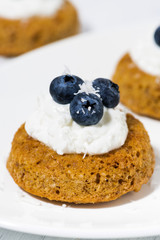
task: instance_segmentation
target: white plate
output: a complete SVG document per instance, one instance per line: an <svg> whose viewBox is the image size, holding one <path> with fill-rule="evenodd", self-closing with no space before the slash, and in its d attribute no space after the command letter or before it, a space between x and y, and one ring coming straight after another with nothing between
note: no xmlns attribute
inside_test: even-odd
<svg viewBox="0 0 160 240"><path fill-rule="evenodd" d="M137 117L143 121L143 122L150 135L152 144L156 153L156 168L152 180L137 193L133 192L128 194L113 202L94 205L81 205L77 206L69 204L66 207L60 203L45 202L22 191L14 182L5 168L6 158L5 153L9 152L11 141L14 133L17 129L26 119L33 109L36 102L37 95L41 92L47 92L50 81L56 76L63 73L66 65L72 73L80 76L85 79L93 79L97 77L110 77L118 59L135 40L140 32L135 30L129 33L121 30L102 34L89 34L76 37L51 45L45 47L20 57L0 69L0 80L1 84L0 91L0 151L1 155L0 162L0 226L6 228L31 233L63 237L92 238L110 238L150 236L160 234L160 182L159 165L160 161L159 142L160 122L142 117Z"/></svg>

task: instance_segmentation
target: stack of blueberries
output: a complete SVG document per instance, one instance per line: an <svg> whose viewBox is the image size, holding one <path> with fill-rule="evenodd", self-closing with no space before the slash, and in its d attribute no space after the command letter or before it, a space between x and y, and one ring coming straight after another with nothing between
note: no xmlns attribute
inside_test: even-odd
<svg viewBox="0 0 160 240"><path fill-rule="evenodd" d="M95 94L93 93L79 92L81 85L85 83L82 79L74 75L67 75L69 74L57 77L51 82L50 87L50 93L54 101L60 104L70 104L70 113L73 120L80 125L84 126L88 126L97 124L101 119L103 115L103 106L107 108L113 108L117 106L120 98L118 85L107 79L102 78L98 78L93 81L92 85L95 90Z"/></svg>

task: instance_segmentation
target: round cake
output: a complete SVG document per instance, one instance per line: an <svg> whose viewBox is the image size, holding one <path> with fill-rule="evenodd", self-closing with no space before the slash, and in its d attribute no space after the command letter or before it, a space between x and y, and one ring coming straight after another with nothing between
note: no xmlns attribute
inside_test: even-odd
<svg viewBox="0 0 160 240"><path fill-rule="evenodd" d="M122 110L115 107L118 103L119 93L117 85L108 80L100 79L96 79L93 86L98 88L100 93L85 93L82 80L74 76L63 76L55 79L51 85L50 90L53 99L48 97L41 102L39 107L28 121L19 128L15 135L12 144L12 148L7 163L7 167L15 182L23 189L27 192L40 197L63 202L84 203L92 203L105 202L114 200L131 191L139 191L142 185L148 182L153 173L155 161L153 152L148 135L142 123L129 114L126 115ZM104 91L101 91L102 83L105 84L108 94L103 96ZM109 106L104 108L102 116L99 113L101 104ZM71 89L66 95L66 86L72 85ZM58 93L54 90L61 85L61 91ZM70 115L69 112L69 107L68 102L70 102ZM75 114L79 117L77 121ZM97 123L93 122L98 118ZM78 92L76 96L74 92ZM76 100L78 104L75 106ZM76 109L79 105L79 110Z"/></svg>
<svg viewBox="0 0 160 240"><path fill-rule="evenodd" d="M149 40L145 42L137 44L133 49L122 57L116 67L112 80L119 85L121 94L121 102L133 111L139 114L147 116L158 119L160 119L160 60L159 62L160 56L160 47L155 43L153 38L152 40L148 37ZM159 39L160 37L160 31L159 33Z"/></svg>
<svg viewBox="0 0 160 240"><path fill-rule="evenodd" d="M79 203L90 203L105 202L114 200L131 191L139 191L143 184L147 183L152 175L154 168L154 156L148 135L142 124L131 115L127 115L127 122L129 130L128 136L125 143L121 148L114 150L102 155L86 155L84 159L83 154L68 154L60 155L39 141L34 139L27 134L23 124L19 129L15 135L12 144L12 149L7 164L8 169L15 182L24 190L34 195L52 200Z"/></svg>
<svg viewBox="0 0 160 240"><path fill-rule="evenodd" d="M27 0L18 1L10 0L5 1L1 1L0 4L0 55L13 56L21 54L41 46L72 35L78 33L79 29L79 22L77 12L75 8L69 1L61 0L33 0L35 1Z"/></svg>

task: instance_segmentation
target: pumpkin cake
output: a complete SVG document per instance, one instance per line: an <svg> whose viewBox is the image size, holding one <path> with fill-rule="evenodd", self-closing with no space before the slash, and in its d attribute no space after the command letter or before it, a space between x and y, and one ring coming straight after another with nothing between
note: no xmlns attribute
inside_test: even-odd
<svg viewBox="0 0 160 240"><path fill-rule="evenodd" d="M8 0L6 1L1 1L0 6L0 55L9 56L16 56L49 43L71 36L78 33L79 29L79 23L78 16L77 12L75 8L69 1L61 0L46 0L37 0L31 1L23 0L19 2L12 0ZM20 12L17 10L19 9L23 10ZM53 13L51 12L53 7ZM8 12L11 12L9 16ZM8 11L9 8L11 11Z"/></svg>
<svg viewBox="0 0 160 240"><path fill-rule="evenodd" d="M23 189L27 192L40 197L63 202L72 202L77 204L82 203L92 203L105 202L114 200L131 191L139 191L143 184L147 183L152 175L154 168L155 161L153 152L148 135L142 123L131 115L127 114L122 123L126 124L127 132L123 133L123 128L118 132L116 124L110 125L109 121L117 121L116 115L111 116L116 112L120 117L124 116L122 110L114 109L105 108L101 120L94 125L88 122L89 115L85 118L87 112L92 110L92 116L97 110L96 104L105 104L102 96L102 103L99 96L100 102L96 103L97 99L92 98L94 94L87 94L80 98L82 103L77 114L83 114L83 119L79 120L79 125L70 116L67 133L67 123L65 126L65 133L67 137L65 141L65 148L62 149L63 141L65 138L64 132L62 132L62 126L59 128L60 132L53 131L53 136L52 141L57 142L61 134L63 139L60 139L61 145L57 147L55 142L54 150L48 142L37 140L41 139L40 132L42 131L44 136L44 130L48 127L44 127L38 131L29 127L30 124L34 128L38 127L38 122L43 122L45 125L47 121L47 112L45 112L44 121L38 119L37 115L33 115L30 122L24 124L19 128L14 137L10 154L7 163L7 168L15 182ZM75 133L72 128L76 128L76 132L81 133L77 136L81 141L83 131L86 131L85 135L93 131L97 134L102 129L105 135L98 137L102 139L107 136L111 134L111 138L116 140L121 137L119 133L124 136L123 142L120 143L120 146L113 149L102 154L101 142L94 145L95 154L89 152L84 154L84 149L81 154L76 152L78 148L83 149L79 140L80 146L76 145L76 141L69 134ZM62 106L62 98L57 100L53 92L53 84L50 89L51 95L60 103L55 103L53 99L49 99L52 108L57 107L58 116L53 110L53 121L59 121L63 120L63 108L67 109L64 116L68 118L67 114L68 108L68 104ZM118 88L110 83L110 91L114 90L114 94L118 94ZM69 84L70 75L65 80L65 84ZM87 149L92 145L90 136ZM107 118L107 114L110 114L110 118L105 123L105 118ZM115 139L110 132L111 129L116 135ZM70 102L77 100L78 93ZM50 110L49 111L49 123L52 118ZM83 145L87 145L86 139L82 140ZM33 130L39 134L34 138ZM107 127L105 131L103 130L104 124ZM70 98L65 94L65 100ZM72 85L75 77L72 76ZM47 109L50 109L48 102L47 103ZM49 127L50 135L52 131ZM84 123L84 117L87 122ZM64 80L62 76L60 80ZM82 112L81 107L84 107ZM54 124L51 121L51 126ZM85 103L85 96L87 100ZM76 92L79 90L73 90ZM40 115L43 115L41 111Z"/></svg>
<svg viewBox="0 0 160 240"><path fill-rule="evenodd" d="M159 62L160 56L160 41L157 45L155 41L156 40L148 38L149 40L145 43L140 43L129 52L124 55L120 60L117 65L115 71L113 75L112 80L119 85L121 94L121 102L133 111L139 114L157 119L160 119L160 60ZM160 39L160 29L159 27L155 33L155 39Z"/></svg>

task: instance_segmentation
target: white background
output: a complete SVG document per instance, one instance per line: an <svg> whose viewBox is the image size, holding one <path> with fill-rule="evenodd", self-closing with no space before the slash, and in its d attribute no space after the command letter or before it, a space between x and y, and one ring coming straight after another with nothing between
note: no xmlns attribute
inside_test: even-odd
<svg viewBox="0 0 160 240"><path fill-rule="evenodd" d="M158 25L160 22L160 0L71 0L75 5L79 11L79 13L82 25L82 32L91 31L107 31L108 28L120 28L124 27L132 28L133 25L141 25L146 28L147 24L154 23ZM53 238L42 236L38 236L20 233L10 231L2 229L0 229L0 240L40 240L44 239L47 240L56 239L58 238ZM14 59L0 58L0 67L10 61L14 61ZM147 238L147 240L153 239L158 240L160 239L159 235L158 237L152 238ZM117 40L118 42L118 35Z"/></svg>

